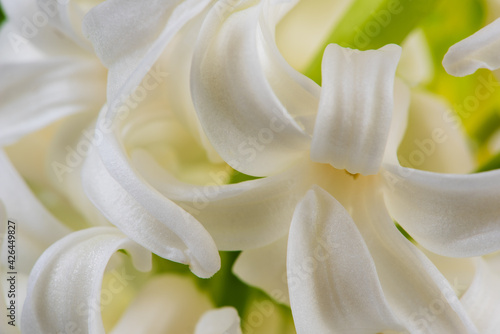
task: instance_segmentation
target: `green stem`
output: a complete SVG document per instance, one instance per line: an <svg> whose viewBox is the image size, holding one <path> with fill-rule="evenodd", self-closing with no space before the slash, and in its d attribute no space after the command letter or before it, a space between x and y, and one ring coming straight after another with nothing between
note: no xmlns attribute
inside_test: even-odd
<svg viewBox="0 0 500 334"><path fill-rule="evenodd" d="M211 287L210 292L212 295L214 302L217 307L232 306L236 308L241 317L243 316L247 302L248 296L250 289L247 285L240 281L232 272L232 268L240 252L220 252L221 258L221 270L211 278Z"/></svg>
<svg viewBox="0 0 500 334"><path fill-rule="evenodd" d="M387 44L393 43L400 44L409 33L416 27L420 20L429 14L441 0L355 0L344 16L330 34L304 74L319 84L321 84L321 64L324 50L328 44L335 43L345 47L362 50L377 49Z"/></svg>

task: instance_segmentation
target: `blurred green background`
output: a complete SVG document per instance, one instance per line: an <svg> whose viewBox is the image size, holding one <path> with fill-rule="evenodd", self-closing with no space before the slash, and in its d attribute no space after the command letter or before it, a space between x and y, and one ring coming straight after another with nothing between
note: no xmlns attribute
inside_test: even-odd
<svg viewBox="0 0 500 334"><path fill-rule="evenodd" d="M5 15L1 6L1 3L0 5L0 25L5 19Z"/></svg>

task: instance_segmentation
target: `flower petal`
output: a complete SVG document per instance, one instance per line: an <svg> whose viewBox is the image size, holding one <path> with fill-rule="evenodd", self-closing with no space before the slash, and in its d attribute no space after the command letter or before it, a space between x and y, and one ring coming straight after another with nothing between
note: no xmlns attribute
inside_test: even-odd
<svg viewBox="0 0 500 334"><path fill-rule="evenodd" d="M130 254L135 267L142 271L147 271L151 269L151 254L145 249L131 241L115 228L111 227L98 227L76 232L55 243L43 254L31 272L28 289L28 294L25 304L21 321L21 327L23 331L35 334L50 333L55 333L72 328L88 333L104 333L100 310L101 291L102 279L109 260L116 251L124 249ZM122 285L135 277L123 272L117 274L117 278Z"/></svg>
<svg viewBox="0 0 500 334"><path fill-rule="evenodd" d="M374 333L386 330L403 330L401 326L391 310L382 290L374 263L360 233L346 210L332 197L319 187L314 187L299 204L293 218L289 236L287 266L291 307L298 333ZM362 278L362 285L355 281Z"/></svg>
<svg viewBox="0 0 500 334"><path fill-rule="evenodd" d="M489 253L500 249L498 241L500 237L500 189L498 185L500 181L500 171L494 171L468 175L441 174L400 167L393 165L385 165L386 171L385 175L388 186L385 192L386 202L391 215L414 239L424 247L440 255L459 257L477 256Z"/></svg>
<svg viewBox="0 0 500 334"><path fill-rule="evenodd" d="M229 307L224 307L218 309L209 311L204 314L199 321L196 327L195 334L241 334L242 332L240 328L240 319L237 312L235 308Z"/></svg>
<svg viewBox="0 0 500 334"><path fill-rule="evenodd" d="M423 30L418 28L408 35L403 42L401 58L397 70L397 75L402 78L412 87L419 85L424 85L433 79L434 68L431 51L424 32Z"/></svg>
<svg viewBox="0 0 500 334"><path fill-rule="evenodd" d="M406 131L408 120L408 113L410 102L410 90L402 80L396 78L394 84L394 108L389 132L383 160L384 163L398 163L397 151Z"/></svg>
<svg viewBox="0 0 500 334"><path fill-rule="evenodd" d="M322 71L323 81L321 96L311 147L311 159L317 162L328 163L338 169L345 169L353 174L360 173L365 175L376 174L382 161L386 145L392 117L394 81L396 68L401 52L401 47L394 45L388 45L378 50L360 51L350 49L331 44L326 49L323 59Z"/></svg>
<svg viewBox="0 0 500 334"><path fill-rule="evenodd" d="M204 147L211 162L222 162L222 160L210 143L208 139L202 130L201 125L196 113L191 95L190 84L190 79L191 65L194 52L196 46L195 42L200 32L200 28L204 18L204 15L199 15L183 27L168 44L161 56L158 60L154 67L161 68L161 72L168 73L168 79L164 80L157 89L161 94L160 98L164 99L165 109L173 113L176 117L195 139L200 144Z"/></svg>
<svg viewBox="0 0 500 334"><path fill-rule="evenodd" d="M288 292L286 273L286 263L288 235L275 242L264 247L246 250L241 253L234 264L232 271L238 278L247 284L263 290L270 296L279 302L288 305L290 304Z"/></svg>
<svg viewBox="0 0 500 334"><path fill-rule="evenodd" d="M18 255L17 270L28 274L38 258L47 247L70 232L70 230L50 213L38 200L12 165L4 152L0 150L0 201L4 204L8 218L14 221L16 225L16 242ZM7 260L7 251L6 234L2 243L2 263ZM6 224L6 220L2 220L2 225Z"/></svg>
<svg viewBox="0 0 500 334"><path fill-rule="evenodd" d="M469 334L478 332L459 301L453 288L427 257L419 251L417 247L404 237L398 230L386 210L383 197L378 187L379 178L369 180L365 185L361 185L360 189L362 193L355 197L353 217L373 258L384 294L390 305L391 309L409 333L460 333Z"/></svg>
<svg viewBox="0 0 500 334"><path fill-rule="evenodd" d="M205 312L213 307L211 302L207 295L198 290L192 278L188 277L169 274L167 275L156 276L149 280L146 286L142 289L115 326L110 334L160 334L169 333L190 334L194 332L197 321Z"/></svg>
<svg viewBox="0 0 500 334"><path fill-rule="evenodd" d="M471 318L478 328L480 333L485 334L492 334L497 333L500 326L500 320L497 315L500 311L500 290L499 286L500 276L500 257L498 253L493 255L487 256L478 260L478 266L476 274L472 283L461 299L462 304Z"/></svg>
<svg viewBox="0 0 500 334"><path fill-rule="evenodd" d="M63 1L66 3L38 0L2 0L2 6L8 19L2 26L2 38L5 38L10 44L1 45L7 47L1 51L2 58L6 55L16 58L25 59L36 54L40 56L55 55L59 56L64 55L68 56L72 55L85 56L89 56L75 41L65 28L59 24L58 28L51 24L55 21L53 19L57 12L56 7L62 8L66 6L69 1ZM78 28L78 23L75 22L73 27ZM84 2L80 0L77 2L81 3ZM73 4L78 1L72 1Z"/></svg>
<svg viewBox="0 0 500 334"><path fill-rule="evenodd" d="M59 1L55 2L46 0L36 0L40 12L47 14L50 26L55 27L61 32L68 37L84 50L91 52L93 51L90 41L84 37L82 30L82 22L85 15L89 10L103 0L95 0Z"/></svg>
<svg viewBox="0 0 500 334"><path fill-rule="evenodd" d="M164 197L146 183L136 174L123 154L111 134L107 134L99 148L112 170L106 168L96 150L92 150L87 158L82 173L84 189L89 198L102 212L108 219L129 237L161 257L177 262L189 264L192 271L197 275L205 278L211 276L220 269L220 259L217 248L211 236L196 219L170 200ZM119 177L120 183L114 178Z"/></svg>
<svg viewBox="0 0 500 334"><path fill-rule="evenodd" d="M303 86L311 83L306 80L298 81L290 76L290 69L282 66L285 61L268 59L269 54L276 55L270 48L265 18L268 1L256 3L252 1L245 1L234 5L222 3L212 8L205 19L194 56L191 75L194 104L204 130L217 151L226 162L234 168L247 174L258 176L265 176L277 173L301 157L307 148L309 136L288 111L285 106L304 105L300 98L311 94ZM288 96L279 84L275 85L271 84L281 80L294 83L293 89L301 92L298 96ZM281 66L273 73L267 73L265 67L270 64L277 64ZM286 96L292 100L281 101ZM274 88L284 94L273 92ZM271 82L268 75L274 76ZM295 77L301 76L296 72Z"/></svg>
<svg viewBox="0 0 500 334"><path fill-rule="evenodd" d="M494 70L500 67L500 19L496 20L465 39L450 47L443 60L443 65L447 72L452 75L462 77L473 73L480 68L485 68Z"/></svg>
<svg viewBox="0 0 500 334"><path fill-rule="evenodd" d="M137 86L155 62L167 44L183 26L205 9L210 0L198 0L176 1L163 0L151 1L145 6L142 1L132 0L108 0L92 9L85 17L83 23L83 33L92 43L99 57L105 66L110 69L108 81L108 104L111 110L115 109L122 98L128 96Z"/></svg>
<svg viewBox="0 0 500 334"><path fill-rule="evenodd" d="M462 258L454 258L442 256L434 253L418 245L417 246L419 249L432 262L448 281L455 292L455 293L459 298L466 292L473 280L476 272L478 262L478 258L474 257Z"/></svg>
<svg viewBox="0 0 500 334"><path fill-rule="evenodd" d="M412 92L408 121L408 126L403 138L399 143L399 148L396 147L399 161L404 166L435 172L463 174L471 172L474 168L474 159L465 132L451 107L443 100L434 95L421 92ZM399 164L396 160L393 164Z"/></svg>
<svg viewBox="0 0 500 334"><path fill-rule="evenodd" d="M259 247L273 242L287 233L290 221L296 204L306 190L308 186L304 177L308 171L305 164L298 164L279 174L265 178L228 185L223 183L225 172L212 173L213 181L201 186L189 184L178 180L171 174L163 168L145 151L137 150L132 155L134 165L148 183L152 185L162 194L179 205L201 222L213 237L219 249L224 250L238 250Z"/></svg>
<svg viewBox="0 0 500 334"><path fill-rule="evenodd" d="M332 1L314 0L308 1L299 1L293 9L278 23L276 34L277 44L282 52L288 63L296 69L300 71L306 70L319 50L324 47L324 44L329 35L352 4L353 0L336 0Z"/></svg>
<svg viewBox="0 0 500 334"><path fill-rule="evenodd" d="M27 133L40 129L65 116L90 110L99 110L104 102L105 80L101 66L95 60L75 57L56 57L52 58L45 58L37 61L15 62L0 62L0 70L3 74L0 78L0 145L11 144Z"/></svg>

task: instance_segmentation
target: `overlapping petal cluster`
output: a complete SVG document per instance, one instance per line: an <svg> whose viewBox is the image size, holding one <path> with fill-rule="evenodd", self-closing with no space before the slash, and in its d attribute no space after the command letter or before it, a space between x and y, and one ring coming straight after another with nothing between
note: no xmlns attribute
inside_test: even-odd
<svg viewBox="0 0 500 334"><path fill-rule="evenodd" d="M434 94L413 88L412 72L403 68L409 57L396 43L363 52L330 43L323 52L321 86L291 67L276 44L276 25L299 4L299 0L157 0L146 3L136 0L66 1L1 1L8 18L0 30L0 136L0 213L18 222L20 290L27 292L22 304L21 333L35 334L67 332L104 333L103 312L104 285L111 294L132 285L118 268L132 270L145 281L120 319L115 321L111 333L241 333L240 317L234 308L219 308L187 278L172 274L146 275L152 268L152 255L187 265L195 276L208 279L221 269L220 251L242 251L232 270L243 282L259 288L280 303L291 307L296 333L497 333L500 325L495 315L500 308L498 252L500 248L500 170L469 174L475 165L461 128L450 120L446 103ZM442 62L448 72L459 77L483 68L499 68L499 19L451 48ZM447 272L469 266L467 291L458 293ZM408 141L417 147L406 157L400 150ZM35 185L52 190L42 205L43 191L34 194ZM21 153L28 147L36 149L27 156ZM236 176L246 175L246 181L236 182Z"/></svg>

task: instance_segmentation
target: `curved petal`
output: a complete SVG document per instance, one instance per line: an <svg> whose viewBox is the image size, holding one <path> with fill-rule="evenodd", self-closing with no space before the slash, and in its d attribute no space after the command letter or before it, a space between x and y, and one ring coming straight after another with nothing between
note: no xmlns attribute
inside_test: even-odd
<svg viewBox="0 0 500 334"><path fill-rule="evenodd" d="M161 68L163 72L168 73L169 79L163 81L157 90L161 92L161 98L164 99L166 109L173 113L183 126L187 128L196 141L204 147L211 162L222 162L222 160L210 143L203 131L194 106L190 88L190 79L191 65L194 52L196 46L195 42L200 32L200 28L204 19L204 15L199 15L189 23L185 25L171 40L154 67L155 68Z"/></svg>
<svg viewBox="0 0 500 334"><path fill-rule="evenodd" d="M417 246L424 255L432 261L437 268L449 282L455 293L460 298L467 291L473 280L477 270L478 258L474 257L462 258L454 258L442 256L434 253L418 245Z"/></svg>
<svg viewBox="0 0 500 334"><path fill-rule="evenodd" d="M405 38L402 45L402 53L396 74L402 78L412 87L419 85L424 85L428 83L432 80L434 72L433 61L431 51L424 32L422 29L416 29Z"/></svg>
<svg viewBox="0 0 500 334"><path fill-rule="evenodd" d="M91 202L87 197L83 189L82 178L82 170L85 159L92 148L99 144L99 134L94 133L93 128L97 112L88 112L80 114L73 115L63 120L60 125L57 131L53 136L51 141L46 160L46 167L51 186L59 191L73 208L75 208L85 220L85 224L79 225L79 230L83 227L100 226L110 226L110 224L101 213Z"/></svg>
<svg viewBox="0 0 500 334"><path fill-rule="evenodd" d="M498 241L500 237L500 189L498 185L500 181L500 171L494 171L468 175L439 174L391 165L386 165L385 175L388 186L385 192L386 202L391 216L419 243L424 247L440 255L456 257L465 257L483 255L500 249Z"/></svg>
<svg viewBox="0 0 500 334"><path fill-rule="evenodd" d="M498 253L497 254L486 256L478 260L478 266L476 274L472 283L461 299L462 304L471 318L478 328L480 333L485 334L493 334L497 332L500 327L500 320L497 315L500 311L500 290L499 286L500 278L500 257Z"/></svg>
<svg viewBox="0 0 500 334"><path fill-rule="evenodd" d="M323 82L319 107L311 145L311 159L317 162L328 163L338 169L345 169L353 174L360 173L366 175L376 174L379 170L385 150L392 117L393 105L394 78L397 65L401 52L401 47L394 45L388 45L378 50L358 51L331 44L326 49L323 59L322 72Z"/></svg>
<svg viewBox="0 0 500 334"><path fill-rule="evenodd" d="M286 272L286 267L287 245L288 235L275 242L264 247L246 250L241 253L234 264L232 270L235 275L246 284L257 287L279 302L288 305L290 304L288 290Z"/></svg>
<svg viewBox="0 0 500 334"><path fill-rule="evenodd" d="M423 92L412 92L411 101L406 132L396 148L399 162L404 166L434 172L459 174L470 173L475 167L472 150L467 139L465 131L460 125L460 121L455 118L453 109L442 99L435 95ZM391 161L397 165L398 161Z"/></svg>
<svg viewBox="0 0 500 334"><path fill-rule="evenodd" d="M379 190L379 179L369 179L365 185L361 184L359 189L361 193L355 198L353 213L353 218L361 233L374 261L379 279L385 296L390 304L391 309L409 333L459 333L470 334L478 332L457 297L453 288L428 258L419 251L417 247L405 238L398 230L386 210L382 194Z"/></svg>
<svg viewBox="0 0 500 334"><path fill-rule="evenodd" d="M111 134L107 134L99 148L111 169L108 171L96 150L91 150L84 165L82 174L84 190L89 198L101 211L108 219L129 237L161 257L177 262L189 264L191 270L197 275L205 278L211 276L220 269L220 259L217 248L211 236L197 220L170 200L164 197L142 180L129 165L126 157L113 146L117 144ZM118 176L119 182L114 178Z"/></svg>
<svg viewBox="0 0 500 334"><path fill-rule="evenodd" d="M258 39L259 54L261 65L267 80L273 92L296 122L301 125L308 134L312 136L321 91L321 89L314 81L293 69L286 61L280 52L275 40L275 28L283 16L287 14L297 1L297 0L279 3L268 1L264 1L260 21Z"/></svg>
<svg viewBox="0 0 500 334"><path fill-rule="evenodd" d="M69 0L64 1L16 0L2 0L2 6L8 19L6 23L9 27L2 26L2 32L5 32L4 37L10 42L7 48L9 54L25 59L27 55L31 56L35 53L39 55L55 55L90 56L90 54L84 51L79 45L74 43L76 40L61 26L56 27L53 23L57 12L57 7L65 7ZM0 54L4 56L7 50L3 49ZM75 27L79 26L76 22Z"/></svg>
<svg viewBox="0 0 500 334"><path fill-rule="evenodd" d="M352 5L353 0L311 0L307 1L299 1L295 7L287 13L279 23L276 33L277 44L289 64L299 71L304 71L310 64L316 55L324 46L325 41L343 16L348 8Z"/></svg>
<svg viewBox="0 0 500 334"><path fill-rule="evenodd" d="M47 162L49 147L51 146L54 135L60 128L61 122L56 122L39 130L30 133L22 137L14 144L4 147L5 152L13 165L21 176L30 182L43 186L49 186L50 182L50 175L47 173L46 168L33 168L33 166L45 166Z"/></svg>
<svg viewBox="0 0 500 334"><path fill-rule="evenodd" d="M0 151L0 200L4 204L8 218L14 222L16 229L16 243L18 256L17 267L18 271L28 274L38 258L47 247L70 232L68 228L53 216L39 201L34 195L22 178L11 164L8 158L3 151ZM6 235L2 243L2 263L7 260ZM2 225L7 223L2 221Z"/></svg>
<svg viewBox="0 0 500 334"><path fill-rule="evenodd" d="M360 233L349 215L340 203L319 187L314 187L299 204L293 218L288 243L287 268L291 307L298 333L374 333L386 330L403 330L390 308L382 290L374 263ZM358 284L357 280L362 278L362 284Z"/></svg>
<svg viewBox="0 0 500 334"><path fill-rule="evenodd" d="M121 101L133 91L153 65L165 47L180 29L192 19L202 12L210 1L190 0L185 1L177 0L173 1L165 0L150 1L146 6L142 1L132 0L108 0L92 9L85 17L83 23L83 33L92 43L99 57L105 66L109 68L108 89L108 104L111 110L115 109Z"/></svg>
<svg viewBox="0 0 500 334"><path fill-rule="evenodd" d="M290 221L296 204L308 187L306 176L309 172L305 163L300 163L279 174L265 178L234 184L224 184L225 172L211 173L212 181L200 186L179 181L163 168L145 151L136 150L132 155L134 165L148 183L152 185L162 194L179 205L201 222L214 239L219 249L224 250L239 250L263 246L278 239L287 233Z"/></svg>
<svg viewBox="0 0 500 334"><path fill-rule="evenodd" d="M408 122L408 113L410 102L410 90L402 80L396 78L394 84L394 108L389 132L383 160L383 163L398 163L397 150L405 134Z"/></svg>
<svg viewBox="0 0 500 334"><path fill-rule="evenodd" d="M284 96L273 91L279 84L273 86L266 75L266 65L271 64L282 63L278 60L272 61L265 57L270 54L266 40L270 36L263 32L265 9L267 2L244 1L224 8L215 5L208 14L202 26L194 56L191 74L191 86L195 107L203 127L209 139L223 159L235 169L251 175L266 176L279 172L301 157L307 148L309 136L284 106L293 105L304 105L300 97L308 94L298 81L293 88L302 92L299 96L292 96L290 101L280 101ZM277 82L282 79L292 82L296 79L282 76L291 73L281 66L272 81Z"/></svg>
<svg viewBox="0 0 500 334"><path fill-rule="evenodd" d="M242 332L240 328L240 319L237 312L235 308L229 307L225 307L218 309L209 311L204 314L199 321L197 325L195 330L195 334L241 334Z"/></svg>
<svg viewBox="0 0 500 334"><path fill-rule="evenodd" d="M492 70L500 68L500 20L499 18L474 34L450 47L443 60L443 65L447 72L452 75L462 77L473 73L480 68L486 68Z"/></svg>
<svg viewBox="0 0 500 334"><path fill-rule="evenodd" d="M23 331L35 334L50 333L57 333L70 327L88 333L104 333L100 310L102 278L109 260L116 251L124 249L130 254L135 267L142 271L147 271L151 269L151 254L145 249L131 241L116 229L111 227L98 227L76 232L68 236L51 246L41 257L31 272L28 289L28 294L25 304L21 321L21 327ZM123 272L117 272L117 283L124 284L135 277Z"/></svg>
<svg viewBox="0 0 500 334"><path fill-rule="evenodd" d="M0 62L0 70L1 74L0 83L0 145L11 144L27 133L40 129L65 116L90 110L99 110L104 102L105 80L103 69L96 60L73 57L55 57L51 58L44 58L37 61L15 62Z"/></svg>
<svg viewBox="0 0 500 334"><path fill-rule="evenodd" d="M152 277L141 291L128 308L110 333L113 334L162 334L167 333L190 334L194 332L198 319L213 307L211 302L207 295L198 290L194 282L190 277L178 276L170 274Z"/></svg>
<svg viewBox="0 0 500 334"><path fill-rule="evenodd" d="M47 14L51 26L55 27L73 41L79 46L86 51L93 52L92 45L89 40L84 37L82 30L82 22L85 15L89 10L103 0L69 0L63 1L35 0L38 5L39 11L40 12Z"/></svg>

